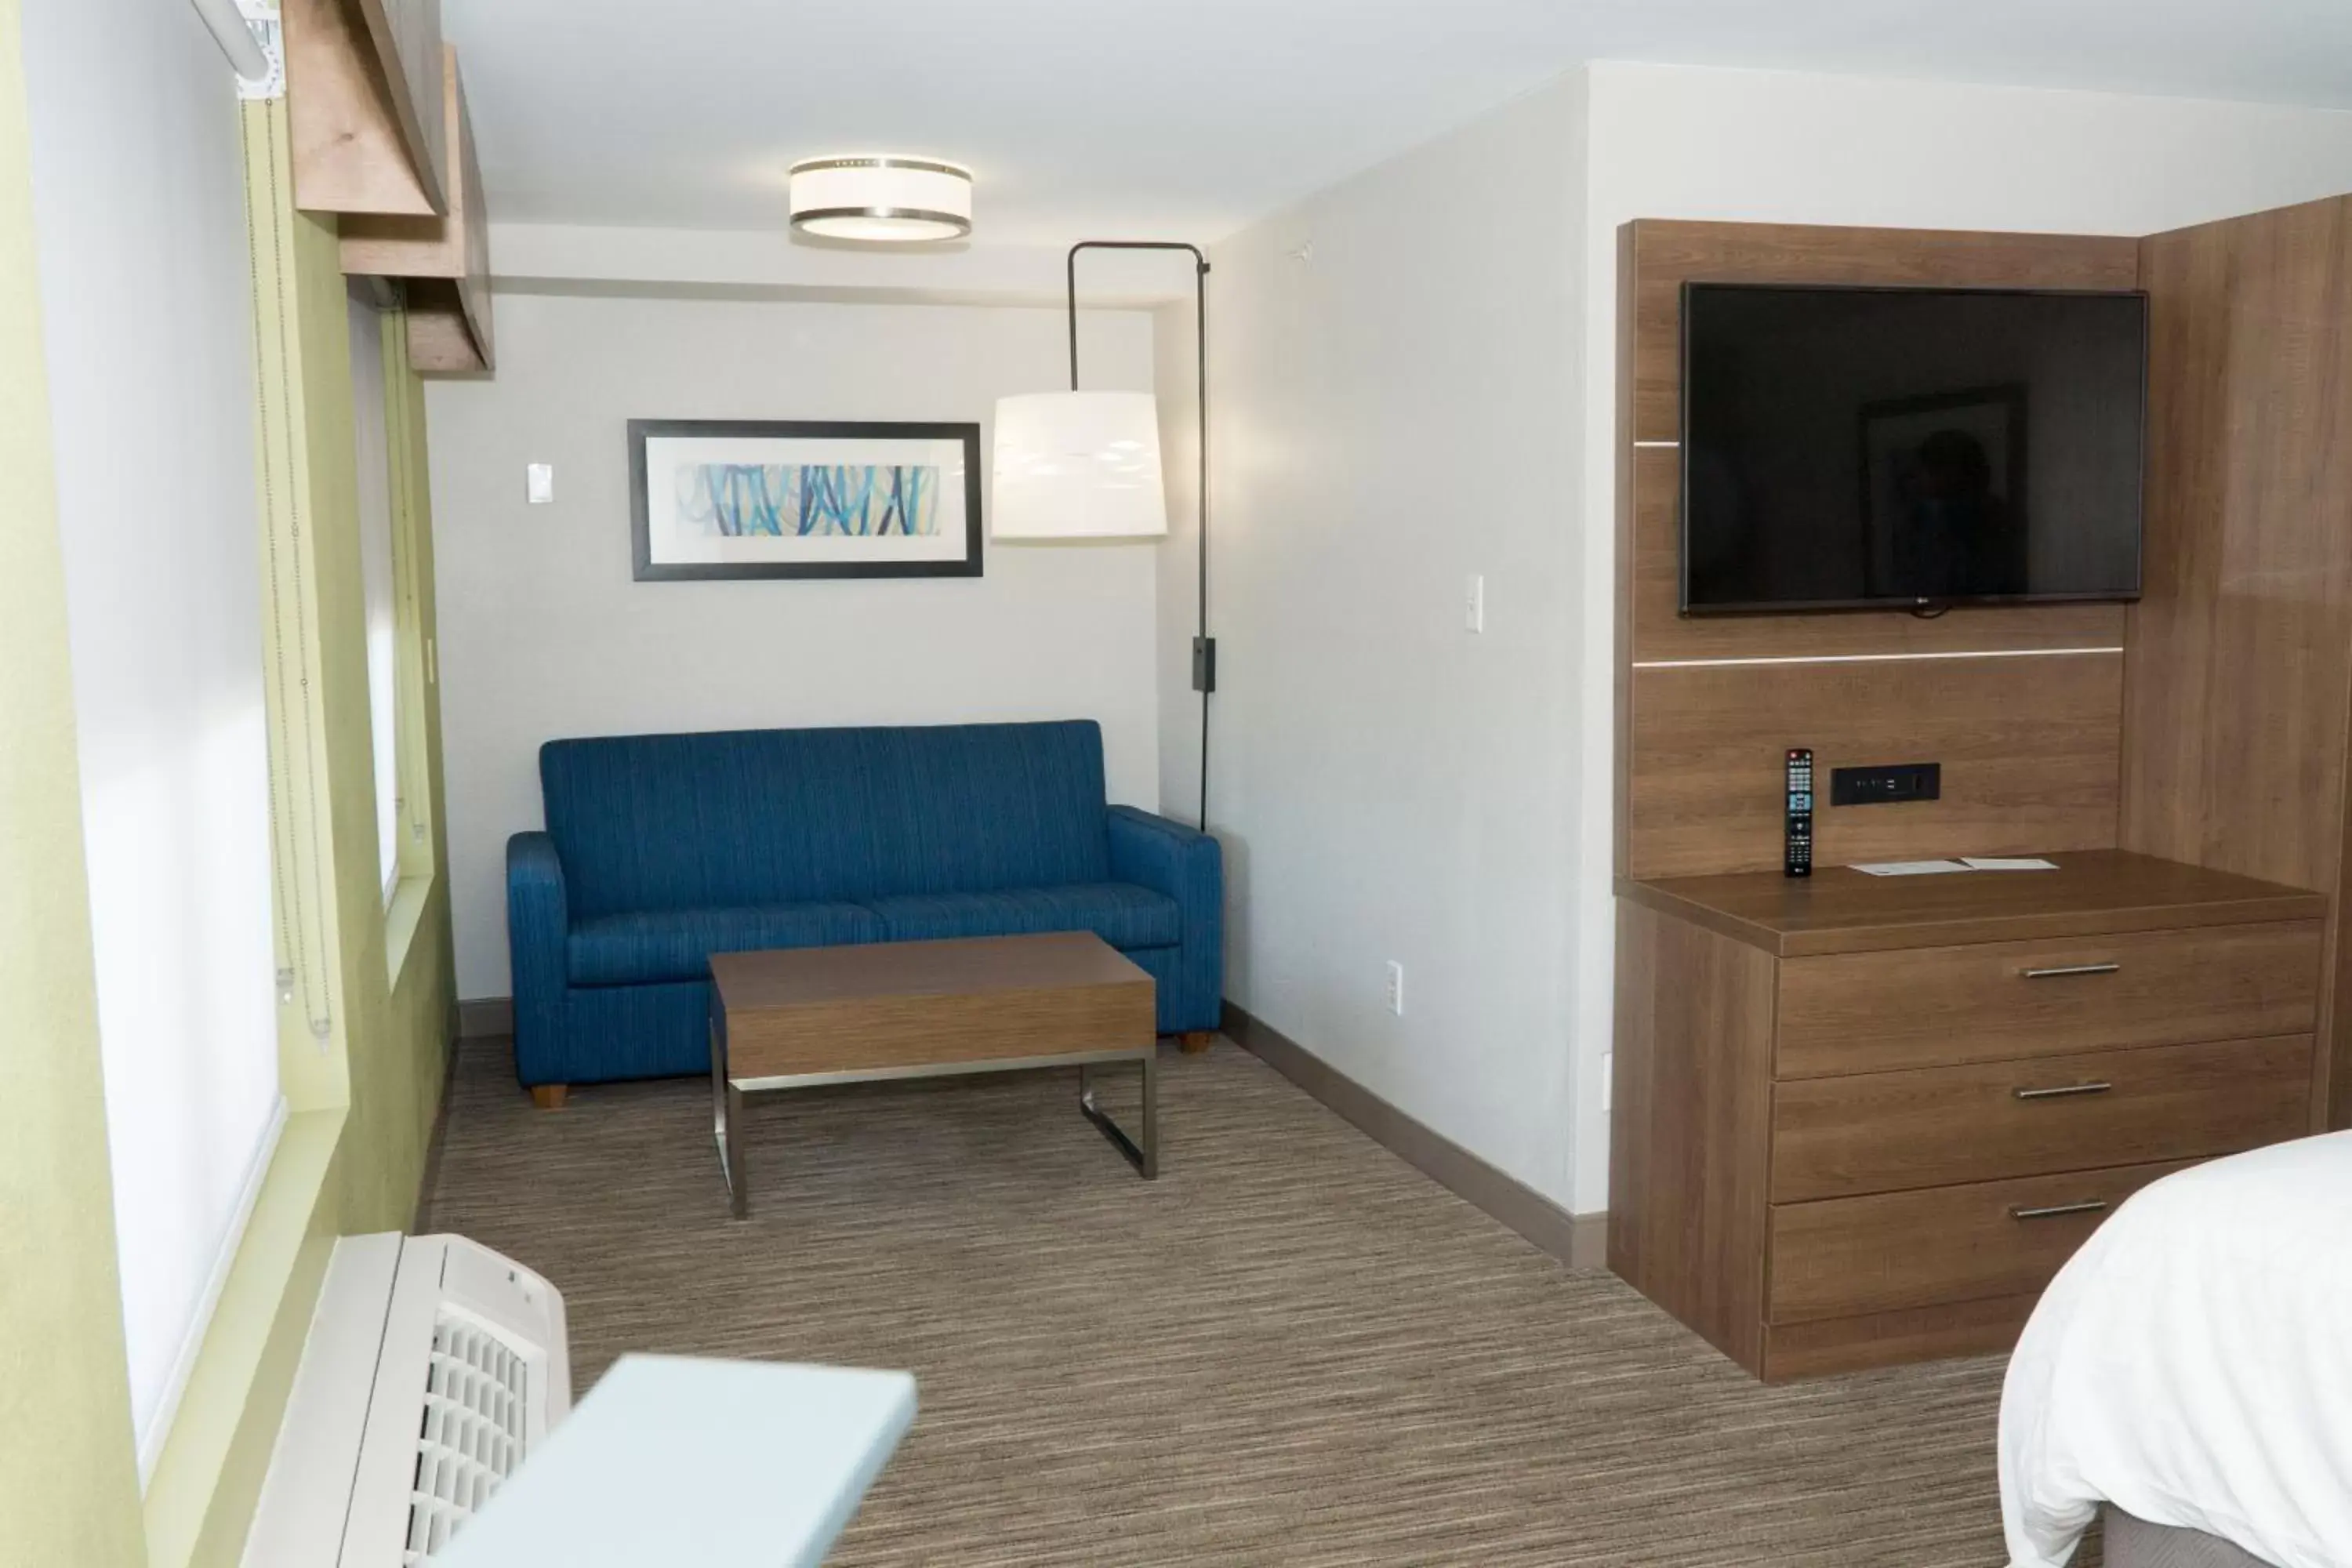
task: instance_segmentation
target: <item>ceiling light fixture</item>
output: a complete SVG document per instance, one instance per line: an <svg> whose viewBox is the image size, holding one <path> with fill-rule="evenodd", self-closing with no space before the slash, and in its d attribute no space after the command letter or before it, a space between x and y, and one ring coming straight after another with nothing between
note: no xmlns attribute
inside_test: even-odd
<svg viewBox="0 0 2352 1568"><path fill-rule="evenodd" d="M886 243L912 243L959 238L971 231L971 174L962 167L940 161L887 154L865 154L809 159L792 166L788 192L793 228L804 233L831 239Z"/></svg>

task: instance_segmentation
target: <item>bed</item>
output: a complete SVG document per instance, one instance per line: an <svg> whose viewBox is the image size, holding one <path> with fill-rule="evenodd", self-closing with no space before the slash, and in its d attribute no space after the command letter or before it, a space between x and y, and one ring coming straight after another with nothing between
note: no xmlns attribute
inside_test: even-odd
<svg viewBox="0 0 2352 1568"><path fill-rule="evenodd" d="M2000 1420L2000 1480L2011 1568L2054 1568L2068 1562L2091 1521L2107 1509L2106 1563L2116 1568L2352 1568L2352 1131L2302 1140L2200 1165L2153 1184L2123 1205L2073 1258L2042 1297L2010 1364Z"/></svg>
<svg viewBox="0 0 2352 1568"><path fill-rule="evenodd" d="M2272 1568L2263 1561L2229 1542L2200 1531L2153 1524L2110 1506L2103 1511L2105 1568Z"/></svg>

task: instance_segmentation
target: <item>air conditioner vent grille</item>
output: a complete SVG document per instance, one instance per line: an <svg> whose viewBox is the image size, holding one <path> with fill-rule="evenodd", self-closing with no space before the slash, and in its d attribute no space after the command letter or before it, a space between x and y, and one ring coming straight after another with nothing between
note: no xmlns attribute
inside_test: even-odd
<svg viewBox="0 0 2352 1568"><path fill-rule="evenodd" d="M436 1320L424 1400L404 1563L406 1568L430 1563L465 1521L483 1507L525 1456L530 1363L492 1333L472 1321L444 1313Z"/></svg>

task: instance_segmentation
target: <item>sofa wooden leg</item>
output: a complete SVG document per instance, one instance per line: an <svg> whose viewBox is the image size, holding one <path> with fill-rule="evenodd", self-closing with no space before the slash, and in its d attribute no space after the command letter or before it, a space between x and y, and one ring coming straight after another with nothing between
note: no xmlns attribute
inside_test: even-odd
<svg viewBox="0 0 2352 1568"><path fill-rule="evenodd" d="M541 1110L562 1110L565 1104L568 1092L568 1084L555 1083L531 1086L530 1092L535 1106Z"/></svg>
<svg viewBox="0 0 2352 1568"><path fill-rule="evenodd" d="M1181 1036L1181 1049L1186 1053L1196 1054L1209 1050L1215 1037L1213 1031L1189 1031Z"/></svg>

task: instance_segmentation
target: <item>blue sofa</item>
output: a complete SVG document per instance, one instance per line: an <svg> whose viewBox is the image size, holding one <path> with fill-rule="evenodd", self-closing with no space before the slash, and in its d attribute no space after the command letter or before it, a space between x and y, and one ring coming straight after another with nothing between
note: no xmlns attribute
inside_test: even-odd
<svg viewBox="0 0 2352 1568"><path fill-rule="evenodd" d="M1100 730L1092 721L967 726L788 730L551 741L540 751L546 831L516 834L508 844L508 897L517 1069L524 1085L541 1086L708 1072L708 955L727 951L1062 931L1092 931L1154 976L1161 1033L1211 1030L1218 1025L1222 989L1222 866L1213 838L1133 807L1106 805Z"/></svg>

